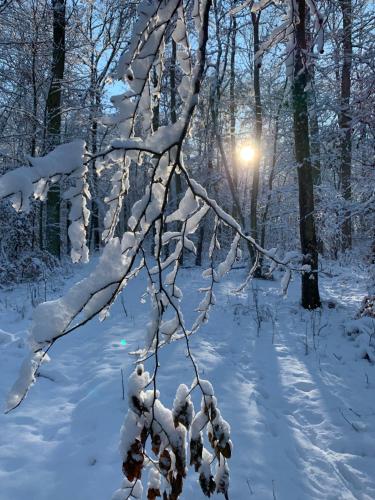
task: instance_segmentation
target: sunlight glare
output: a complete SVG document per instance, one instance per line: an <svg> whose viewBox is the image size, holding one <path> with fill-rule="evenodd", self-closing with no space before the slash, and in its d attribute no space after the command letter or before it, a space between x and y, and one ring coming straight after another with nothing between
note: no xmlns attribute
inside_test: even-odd
<svg viewBox="0 0 375 500"><path fill-rule="evenodd" d="M255 155L255 148L249 145L247 145L241 147L239 152L240 156L241 159L245 162L249 162L254 159Z"/></svg>

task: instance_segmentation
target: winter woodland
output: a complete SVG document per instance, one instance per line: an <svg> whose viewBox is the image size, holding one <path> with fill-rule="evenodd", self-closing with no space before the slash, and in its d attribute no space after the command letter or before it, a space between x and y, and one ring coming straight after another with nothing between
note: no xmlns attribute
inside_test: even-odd
<svg viewBox="0 0 375 500"><path fill-rule="evenodd" d="M375 497L375 106L375 6L367 0L137 0L1 0L0 9L0 361L4 377L0 385L4 408L0 446L0 500L67 498L75 500L184 499L220 496L226 499L370 499Z"/></svg>

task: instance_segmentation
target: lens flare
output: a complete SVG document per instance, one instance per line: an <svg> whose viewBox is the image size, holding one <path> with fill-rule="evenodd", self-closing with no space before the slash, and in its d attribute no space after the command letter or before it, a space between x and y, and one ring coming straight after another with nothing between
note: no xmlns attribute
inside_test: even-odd
<svg viewBox="0 0 375 500"><path fill-rule="evenodd" d="M256 153L255 148L249 145L244 146L240 147L239 154L241 159L245 162L249 162L255 158Z"/></svg>

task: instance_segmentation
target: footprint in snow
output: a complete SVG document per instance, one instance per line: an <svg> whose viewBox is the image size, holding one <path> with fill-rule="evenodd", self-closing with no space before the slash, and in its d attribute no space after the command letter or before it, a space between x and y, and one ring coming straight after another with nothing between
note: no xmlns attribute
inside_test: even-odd
<svg viewBox="0 0 375 500"><path fill-rule="evenodd" d="M308 393L314 390L315 390L315 385L309 382L297 382L293 384L294 386L295 387L301 391Z"/></svg>

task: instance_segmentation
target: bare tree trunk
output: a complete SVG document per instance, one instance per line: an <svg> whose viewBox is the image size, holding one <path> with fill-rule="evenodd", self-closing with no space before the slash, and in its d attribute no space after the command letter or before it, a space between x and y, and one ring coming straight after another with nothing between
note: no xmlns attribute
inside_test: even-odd
<svg viewBox="0 0 375 500"><path fill-rule="evenodd" d="M98 198L98 177L96 171L96 162L95 159L91 162L93 193L94 195L92 199L90 234L90 247L95 250L98 250L100 246L100 227L99 229L100 222ZM100 97L96 88L92 97L92 110L90 134L91 144L91 154L96 155L98 148L98 123L97 114L100 107Z"/></svg>
<svg viewBox="0 0 375 500"><path fill-rule="evenodd" d="M351 186L352 143L352 130L350 110L351 84L352 50L352 4L351 0L340 0L340 4L343 16L343 63L341 77L341 103L339 120L339 124L341 132L341 167L340 171L341 181L341 191L345 202L350 203L352 197ZM350 215L349 211L345 211L345 219L342 225L342 250L350 249L352 245L352 228Z"/></svg>
<svg viewBox="0 0 375 500"><path fill-rule="evenodd" d="M315 95L314 90L311 90L308 95L308 100L310 131L311 160L312 168L312 178L314 187L319 187L322 181L321 176L321 166L320 135L318 117L316 108ZM322 256L324 252L324 243L317 229L317 245L318 251ZM318 188L314 192L315 198L315 206L319 207L320 199Z"/></svg>
<svg viewBox="0 0 375 500"><path fill-rule="evenodd" d="M153 103L152 112L152 129L155 133L157 131L160 125L160 99L159 98ZM153 226L152 230L151 253L153 256L155 252L155 246L156 228L157 227ZM155 88L159 85L158 77L154 66L152 76L153 84ZM168 249L167 252L168 255Z"/></svg>
<svg viewBox="0 0 375 500"><path fill-rule="evenodd" d="M36 64L36 45L34 41L31 48L32 52L32 79L33 101L33 110L34 126L34 130L32 134L31 145L31 156L35 156L36 152L36 144L37 124L38 102L37 91L37 87Z"/></svg>
<svg viewBox="0 0 375 500"><path fill-rule="evenodd" d="M277 157L277 149L279 133L279 123L280 113L282 105L283 99L279 105L275 119L274 132L274 139L272 157L271 163L271 167L268 180L268 191L267 198L262 218L262 223L260 243L261 247L265 247L266 226L268 217L268 213L271 199L276 167ZM260 265L263 257L260 257Z"/></svg>
<svg viewBox="0 0 375 500"><path fill-rule="evenodd" d="M259 32L260 12L257 14L251 13L254 35L254 78L253 82L254 86L255 104L255 139L257 150L253 163L253 175L250 208L250 226L251 236L258 242L257 206L258 204L259 184L260 156L262 133L262 107L260 83L260 65L256 58L256 54L260 48ZM254 261L254 255L252 255L253 259Z"/></svg>
<svg viewBox="0 0 375 500"><path fill-rule="evenodd" d="M89 33L91 45L90 62L90 129L89 138L91 153L94 157L97 152L98 146L98 119L97 117L100 104L100 98L98 92L98 71L94 41L95 36L93 27L94 21L94 11L93 4L90 4L89 10L90 14L89 21ZM95 159L90 163L91 173L92 193L90 225L89 232L89 246L91 250L97 250L100 245L99 215L98 194L98 182L96 170L96 160Z"/></svg>
<svg viewBox="0 0 375 500"><path fill-rule="evenodd" d="M61 142L61 107L62 81L64 76L65 62L65 32L66 22L65 15L66 7L65 0L52 0L53 14L53 43L52 66L52 74L51 83L47 98L46 109L47 124L45 148L48 151ZM49 251L56 256L60 258L60 188L56 184L49 192L47 200L47 246Z"/></svg>
<svg viewBox="0 0 375 500"><path fill-rule="evenodd" d="M170 68L170 93L171 111L170 109L171 115L171 122L175 124L177 120L176 105L176 91L177 93L176 84L176 42L172 39L171 43L172 45L171 59ZM177 199L177 204L180 199L182 191L181 178L180 176L175 176L175 184Z"/></svg>
<svg viewBox="0 0 375 500"><path fill-rule="evenodd" d="M315 91L310 91L308 96L309 106L309 115L311 144L311 151L312 163L313 173L312 171L314 185L317 186L321 184L321 177L320 144L320 138L318 117L316 108L315 97Z"/></svg>
<svg viewBox="0 0 375 500"><path fill-rule="evenodd" d="M308 114L310 133L310 146L313 184L314 188L321 184L321 159L319 126L316 99L315 87L314 83L315 77L315 69L312 64L308 75L309 81L309 90L307 91L308 107ZM312 27L311 12L309 7L306 12L307 42L309 55L313 57L313 39L312 35L314 28ZM324 248L324 244L317 230L317 247L319 253L323 254ZM318 206L319 202L318 190L314 190L315 202L315 206Z"/></svg>
<svg viewBox="0 0 375 500"><path fill-rule="evenodd" d="M315 69L313 64L310 69L308 77L309 77L308 104L310 133L311 162L313 170L312 173L314 186L320 185L321 180L320 144L318 114L317 113L315 88L314 84L315 78ZM310 8L308 8L306 12L306 23L307 31L306 38L310 57L313 53L313 39L312 34L314 29L312 25Z"/></svg>
<svg viewBox="0 0 375 500"><path fill-rule="evenodd" d="M318 255L314 216L314 200L312 170L310 154L307 95L306 87L307 83L307 72L304 59L306 52L306 7L305 0L297 0L299 22L295 27L294 75L292 92L293 96L293 114L295 153L296 157L299 193L300 229L301 248L303 256L303 263L310 266L310 270L302 273L302 306L307 309L314 309L321 306L318 285Z"/></svg>
<svg viewBox="0 0 375 500"><path fill-rule="evenodd" d="M238 177L236 155L236 112L235 89L235 71L236 49L236 30L237 28L235 15L231 17L231 44L230 67L230 102L229 106L230 122L230 140L231 148L233 180L234 184L237 189L238 186ZM236 209L234 204L233 209L233 213L236 217Z"/></svg>
<svg viewBox="0 0 375 500"><path fill-rule="evenodd" d="M33 41L31 46L32 54L32 60L31 71L33 102L33 120L34 118L33 128L30 151L31 156L34 157L36 153L36 139L38 131L38 123L37 119L38 109L37 81L36 68L36 64L37 50L35 41ZM37 244L41 250L43 245L43 240L42 236L43 232L42 223L42 214L43 204L40 203L32 208L33 214L33 237L32 245L33 251Z"/></svg>
<svg viewBox="0 0 375 500"><path fill-rule="evenodd" d="M171 56L169 76L170 80L170 101L171 107L170 111L171 115L171 122L176 124L177 118L177 105L176 98L177 94L176 77L177 46L175 41L172 38L171 45ZM182 193L182 189L181 176L179 175L174 176L175 180L176 204L176 208L181 200ZM184 252L182 249L180 260L180 264L183 265Z"/></svg>

